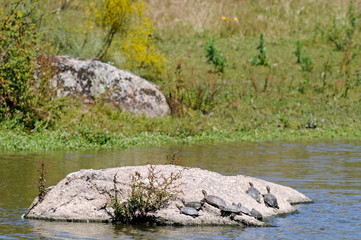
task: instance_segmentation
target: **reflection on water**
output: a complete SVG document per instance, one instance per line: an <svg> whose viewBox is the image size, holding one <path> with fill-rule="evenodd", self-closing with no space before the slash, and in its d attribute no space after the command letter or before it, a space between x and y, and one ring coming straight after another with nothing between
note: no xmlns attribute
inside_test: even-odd
<svg viewBox="0 0 361 240"><path fill-rule="evenodd" d="M34 238L57 239L165 239L204 239L208 238L223 239L280 239L289 238L302 239L306 238L331 239L339 238L360 239L361 219L361 162L361 145L359 141L325 142L286 142L240 143L209 145L179 145L160 148L151 148L106 152L52 152L39 154L19 153L0 153L0 239ZM295 188L299 190L315 201L313 204L301 205L297 214L272 219L272 224L278 226L270 228L251 228L241 229L234 227L185 227L163 226L130 226L94 223L51 222L20 219L36 195L36 187L34 183L38 175L32 163L38 160L43 160L52 164L48 178L51 184L55 184L71 172L87 168L97 169L133 165L141 165L149 162L157 164L165 162L166 156L178 150L181 160L181 165L206 169L228 175L242 174L257 177Z"/></svg>

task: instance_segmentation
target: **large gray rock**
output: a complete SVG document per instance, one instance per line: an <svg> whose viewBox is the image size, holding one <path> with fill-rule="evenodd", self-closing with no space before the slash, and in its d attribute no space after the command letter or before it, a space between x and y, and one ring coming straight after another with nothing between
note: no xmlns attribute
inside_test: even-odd
<svg viewBox="0 0 361 240"><path fill-rule="evenodd" d="M156 85L149 82L129 72L117 68L109 64L103 63L99 61L90 59L74 58L66 56L57 56L53 58L57 69L53 84L57 91L58 96L71 96L81 97L85 103L92 103L97 98L105 96L108 101L112 102L127 111L137 114L145 113L151 117L162 116L170 112L170 110L165 97Z"/></svg>
<svg viewBox="0 0 361 240"><path fill-rule="evenodd" d="M203 199L202 188L210 194L220 196L229 204L240 202L249 209L254 208L263 214L265 218L277 215L297 211L293 204L311 202L309 198L294 189L251 177L239 175L235 176L224 176L220 174L197 168L187 168L170 165L156 165L156 170L166 176L182 171L182 177L175 183L180 184L179 188L184 194L179 194L165 207L149 215L153 221L159 224L180 225L236 225L261 226L265 224L248 215L238 215L234 218L221 216L220 210L207 204L199 212L199 216L194 218L180 213L176 205L181 205L181 197L187 201L199 201ZM113 191L113 176L117 174L117 187L120 191L120 200L125 200L130 192L130 178L137 171L145 178L148 173L148 166L133 166L100 170L83 170L72 173L49 190L43 201L39 203L36 197L25 217L29 218L55 220L78 221L112 221L113 210L109 205L110 200L106 191ZM265 194L267 185L271 187L271 192L278 198L279 209L266 207L262 199L260 204L255 200L245 193L249 186L249 181L253 182L254 186L263 194Z"/></svg>

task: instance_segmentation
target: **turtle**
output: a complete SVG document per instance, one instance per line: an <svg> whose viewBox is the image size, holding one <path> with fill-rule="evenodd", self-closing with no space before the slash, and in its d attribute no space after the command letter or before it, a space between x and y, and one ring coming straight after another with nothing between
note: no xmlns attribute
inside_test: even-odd
<svg viewBox="0 0 361 240"><path fill-rule="evenodd" d="M200 216L199 215L199 214L197 210L191 207L184 207L177 205L176 206L180 211L183 214L188 215L194 217Z"/></svg>
<svg viewBox="0 0 361 240"><path fill-rule="evenodd" d="M213 195L207 195L207 192L204 190L202 190L203 196L204 194L204 200L203 198L202 202L206 202L211 205L217 207L217 208L226 207L226 204L224 200L217 196Z"/></svg>
<svg viewBox="0 0 361 240"><path fill-rule="evenodd" d="M262 214L258 211L256 209L252 208L252 210L250 212L251 216L252 216L258 220L261 221L263 220L263 218Z"/></svg>
<svg viewBox="0 0 361 240"><path fill-rule="evenodd" d="M231 204L233 205L224 206L226 207L222 206L220 207L221 213L222 216L226 216L231 215L231 217L234 217L236 213L237 214L241 214L241 207L240 209L237 205Z"/></svg>
<svg viewBox="0 0 361 240"><path fill-rule="evenodd" d="M270 193L270 188L271 187L267 186L266 185L267 193L263 195L265 205L268 207L276 208L279 209L279 208L278 204L277 199L274 195Z"/></svg>
<svg viewBox="0 0 361 240"><path fill-rule="evenodd" d="M240 212L247 215L251 215L251 214L248 208L247 208L241 205L243 204L239 203L237 205L234 203L232 203L232 205L236 206L242 211Z"/></svg>
<svg viewBox="0 0 361 240"><path fill-rule="evenodd" d="M197 202L195 201L187 202L186 203L184 199L181 199L181 200L185 207L190 207L196 209L197 211L201 209L203 206L204 202Z"/></svg>
<svg viewBox="0 0 361 240"><path fill-rule="evenodd" d="M249 182L250 187L247 189L246 194L247 194L253 198L258 202L260 203L260 192L255 188L254 187L252 182Z"/></svg>

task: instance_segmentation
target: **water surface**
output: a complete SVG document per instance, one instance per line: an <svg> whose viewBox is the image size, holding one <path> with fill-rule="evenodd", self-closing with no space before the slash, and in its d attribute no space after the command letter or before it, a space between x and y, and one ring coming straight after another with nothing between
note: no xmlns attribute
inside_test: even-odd
<svg viewBox="0 0 361 240"><path fill-rule="evenodd" d="M120 151L86 152L51 152L38 154L28 153L0 153L0 239L27 239L31 238L54 239L289 239L361 239L361 141L345 141L339 142L324 141L320 142L281 142L241 143L206 145L181 145L153 148L145 148ZM180 165L203 168L226 175L244 174L295 188L314 200L313 204L300 205L298 213L272 219L271 223L277 227L269 228L205 227L136 226L127 226L116 224L52 222L22 219L21 216L36 196L37 192L35 183L38 175L33 165L39 159L52 164L48 176L49 184L53 185L65 177L68 173L89 168L98 169L131 165L140 165L150 162L155 164L164 163L167 155L178 151L181 158Z"/></svg>

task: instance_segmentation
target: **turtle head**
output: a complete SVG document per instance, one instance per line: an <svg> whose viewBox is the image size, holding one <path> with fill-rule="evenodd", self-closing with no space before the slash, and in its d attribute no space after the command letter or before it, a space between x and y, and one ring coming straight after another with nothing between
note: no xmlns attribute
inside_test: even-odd
<svg viewBox="0 0 361 240"><path fill-rule="evenodd" d="M249 184L252 188L253 187L253 183L251 182L249 182Z"/></svg>
<svg viewBox="0 0 361 240"><path fill-rule="evenodd" d="M180 210L181 210L181 206L177 204L176 203L176 207Z"/></svg>
<svg viewBox="0 0 361 240"><path fill-rule="evenodd" d="M185 200L182 198L181 201L185 207L186 203Z"/></svg>
<svg viewBox="0 0 361 240"><path fill-rule="evenodd" d="M270 193L270 187L268 186L266 186L267 192Z"/></svg>
<svg viewBox="0 0 361 240"><path fill-rule="evenodd" d="M207 196L207 192L204 190L202 190L203 195L206 197Z"/></svg>

